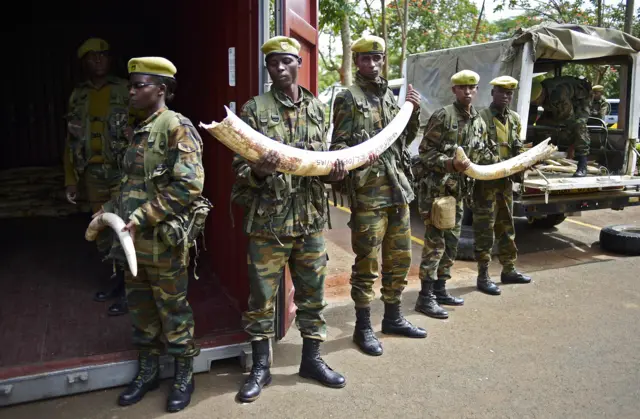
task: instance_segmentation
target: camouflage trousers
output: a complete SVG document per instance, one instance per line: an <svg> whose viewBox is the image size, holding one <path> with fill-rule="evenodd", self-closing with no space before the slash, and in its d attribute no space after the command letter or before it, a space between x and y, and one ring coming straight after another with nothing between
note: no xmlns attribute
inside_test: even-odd
<svg viewBox="0 0 640 419"><path fill-rule="evenodd" d="M90 164L86 169L82 176L82 181L85 197L89 202L93 214L98 212L104 204L118 194L121 179L121 175L119 170L110 166L105 166L101 164ZM115 237L111 229L104 229L98 236L96 242L98 250L102 253L107 253L110 249L112 241Z"/></svg>
<svg viewBox="0 0 640 419"><path fill-rule="evenodd" d="M422 252L419 273L419 277L421 281L447 280L451 278L451 269L456 258L461 229L463 210L462 202L458 201L456 207L455 225L452 229L446 230L441 230L434 226L429 216L424 219L425 229L424 244Z"/></svg>
<svg viewBox="0 0 640 419"><path fill-rule="evenodd" d="M479 267L488 267L491 260L491 251L494 244L494 240L498 240L498 257L505 273L513 271L517 255L517 248L515 242L515 232L513 218L513 201L512 182L506 178L492 181L475 181L473 196L473 227L475 243L475 257Z"/></svg>
<svg viewBox="0 0 640 419"><path fill-rule="evenodd" d="M373 286L379 275L378 254L382 248L382 277L381 300L389 304L399 304L401 300L401 295L407 284L406 278L411 264L411 244L410 213L408 204L383 208L369 211L357 210L352 213L349 225L351 232L352 248L356 256L352 271L350 282L351 286L351 295L356 307L367 307L375 297Z"/></svg>
<svg viewBox="0 0 640 419"><path fill-rule="evenodd" d="M187 300L188 273L186 267L176 261L170 268L162 268L138 265L138 276L134 278L127 267L125 274L126 295L133 328L133 344L139 350L158 355L162 353L165 345L170 356L193 357L198 355L200 351L194 340L194 322L192 309Z"/></svg>
<svg viewBox="0 0 640 419"><path fill-rule="evenodd" d="M326 323L322 312L326 305L324 298L324 284L326 276L327 256L323 232L296 237L280 237L281 246L275 237L269 238L250 236L248 247L248 263L250 294L247 311L243 313L243 325L246 332L251 335L254 341L274 337L275 303L279 287L282 283L286 264L288 263L294 288L294 302L297 307L296 316L296 325L303 337L321 340L326 340Z"/></svg>
<svg viewBox="0 0 640 419"><path fill-rule="evenodd" d="M583 156L588 156L590 151L590 143L591 141L587 129L587 116L570 120L558 121L544 114L543 114L536 123L536 125L545 125L552 126L560 124L566 126L556 135L562 138L569 138L571 143L574 147L576 157ZM557 139L554 137L554 143L559 144Z"/></svg>

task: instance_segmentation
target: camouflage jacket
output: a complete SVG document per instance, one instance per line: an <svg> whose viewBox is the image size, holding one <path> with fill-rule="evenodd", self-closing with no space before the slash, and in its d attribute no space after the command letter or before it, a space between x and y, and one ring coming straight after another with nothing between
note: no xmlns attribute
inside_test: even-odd
<svg viewBox="0 0 640 419"><path fill-rule="evenodd" d="M108 109L105 117L99 117L91 116L89 110L89 94L95 88L89 80L78 85L73 91L69 99L68 112L66 116L67 121L80 121L82 134L78 137L68 132L65 156L65 165L71 165L78 174L82 173L93 157L91 143L92 139L91 124L95 122L101 122L103 126L101 160L105 163L112 165L117 165L123 154L128 142L124 130L127 125L133 122L133 114L129 112L129 95L127 85L127 81L113 76L109 76L106 83L110 87Z"/></svg>
<svg viewBox="0 0 640 419"><path fill-rule="evenodd" d="M518 114L510 109L506 108L501 112L491 104L488 108L481 109L479 113L487 127L488 136L489 140L497 145L498 149L498 156L500 161L507 160L516 156L521 153L523 147L523 143L520 136L521 132L521 121ZM507 132L507 142L502 142L498 137L496 125L494 118L497 118L502 124L506 124ZM517 182L522 182L524 172L512 175L511 180Z"/></svg>
<svg viewBox="0 0 640 419"><path fill-rule="evenodd" d="M467 113L457 102L436 110L427 123L419 149L420 161L418 165L419 177L419 195L418 204L421 215L429 214L434 198L441 196L453 196L459 201L469 196L471 192L473 184L472 180L461 174L447 171L447 161L453 158L457 146L462 146L465 152L472 162L479 164L491 164L497 162L499 158L496 144L489 139L486 125L474 107Z"/></svg>
<svg viewBox="0 0 640 419"><path fill-rule="evenodd" d="M126 222L133 221L137 226L135 242L136 254L141 265L155 265L159 263L166 263L167 258L175 257L176 250L167 245L158 235L158 226L170 217L183 213L195 201L200 197L203 190L205 176L202 161L202 139L189 119L176 114L170 126L172 127L166 135L167 140L162 163L157 164L149 176L145 176L145 154L156 152L149 137L154 124L162 112L168 111L166 107L159 110L142 122L134 129L133 137L123 157L123 176L117 201L110 201L102 207L106 212L115 212ZM156 190L149 193L149 187Z"/></svg>
<svg viewBox="0 0 640 419"><path fill-rule="evenodd" d="M521 120L518 114L510 109L506 108L502 113L492 105L479 111L479 113L487 127L488 138L499 146L499 155L501 161L517 156L521 152L523 145L520 137L521 131ZM495 124L492 118L496 118L504 124L508 124L508 138L506 144L499 141Z"/></svg>
<svg viewBox="0 0 640 419"><path fill-rule="evenodd" d="M409 153L407 148L416 138L419 127L419 107L413 114L407 126L401 135L380 157L376 163L368 167L353 170L342 184L342 191L350 197L350 206L357 209L370 210L409 203L415 198L411 184L412 178ZM386 80L382 78L375 81L365 79L360 73L356 73L356 85L339 93L336 97L333 105L334 113L333 121L334 127L330 150L339 150L357 145L373 137L389 124L399 112L399 108Z"/></svg>
<svg viewBox="0 0 640 419"><path fill-rule="evenodd" d="M546 79L542 82L542 86L545 91L545 96L543 106L544 112L540 119L543 120L551 120L559 122L573 120L586 123L588 117L590 113L590 106L591 86L588 81L569 76L563 76Z"/></svg>
<svg viewBox="0 0 640 419"><path fill-rule="evenodd" d="M592 99L590 106L590 116L604 120L605 116L609 113L609 105L606 98L602 97L598 100Z"/></svg>
<svg viewBox="0 0 640 419"><path fill-rule="evenodd" d="M244 228L248 235L262 237L296 237L322 231L326 222L327 203L324 183L317 177L294 176L277 172L262 179L256 178L249 164L243 157L235 155L232 165L237 178L232 190L231 201L245 208ZM299 87L298 101L294 103L285 93L274 89L260 96L252 98L243 106L240 117L255 130L276 141L298 148L320 151L326 151L326 131L323 104L306 89Z"/></svg>

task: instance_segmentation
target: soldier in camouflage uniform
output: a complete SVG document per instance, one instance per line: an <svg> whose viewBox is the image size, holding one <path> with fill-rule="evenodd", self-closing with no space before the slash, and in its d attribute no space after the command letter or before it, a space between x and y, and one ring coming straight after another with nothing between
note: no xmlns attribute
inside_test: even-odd
<svg viewBox="0 0 640 419"><path fill-rule="evenodd" d="M133 342L139 353L139 368L137 376L119 398L119 405L129 405L139 402L148 391L159 387L159 356L164 349L175 358L175 377L167 402L167 410L173 412L181 410L188 405L194 388L193 373L193 358L200 353L194 338L194 322L192 310L187 300L189 255L186 239L179 243L174 237L184 237L176 219L191 211L202 198L204 171L202 164L202 141L197 131L189 119L167 108L165 103L173 98L176 67L166 59L158 57L143 57L129 60L131 106L142 111L146 118L137 125L123 159L123 177L117 199L112 200L103 206L104 211L117 213L127 224L122 231L129 231L133 238L139 269L137 278L127 269L125 275L126 290L133 326ZM112 250L112 257L122 259L122 250L116 241Z"/></svg>
<svg viewBox="0 0 640 419"><path fill-rule="evenodd" d="M68 132L64 155L65 183L67 200L74 204L78 190L78 184L82 185L93 212L95 212L117 192L120 181L120 160L127 144L125 129L132 121L129 115L127 81L114 76L109 75L110 60L108 43L102 39L92 38L85 41L79 48L77 54L88 76L87 80L75 87L69 99L68 120ZM127 312L126 300L124 296L124 272L122 267L116 264L114 273L115 285L111 291L96 293L94 300L101 302L115 298L119 300L108 308L108 315L121 315ZM111 232L105 231L98 236L98 249L105 254L110 250Z"/></svg>
<svg viewBox="0 0 640 419"><path fill-rule="evenodd" d="M303 338L302 358L299 371L300 376L314 379L327 386L335 388L345 387L345 378L330 368L321 358L319 352L320 343L326 339L326 323L322 312L326 304L324 297L324 282L326 275L327 255L323 232L328 209L324 182L342 179L347 173L341 161L326 178L304 177L275 172L280 157L273 151L252 164L237 154L234 158L233 167L236 177L231 199L245 208L244 229L249 236L248 259L250 293L248 310L243 315L244 328L252 338L253 363L251 371L237 395L238 401L251 402L258 398L263 387L271 382L269 351L269 339L274 337L275 303L278 290L284 277L285 264L289 264L293 284L295 288L294 301L297 307L296 324ZM242 108L240 116L253 129L274 140L293 147L317 151L326 151L326 131L323 105L307 90L298 85L297 78L302 61L299 55L300 45L295 39L278 36L267 41L262 47L268 71L273 81L272 90L249 100Z"/></svg>
<svg viewBox="0 0 640 419"><path fill-rule="evenodd" d="M569 76L558 77L545 79L541 82L534 79L531 99L533 106L542 106L545 110L535 124L539 126L562 126L560 132L552 137L556 144L558 139L553 137L569 136L572 144L570 150L574 151L578 165L573 177L584 177L587 173L587 158L589 154L590 139L586 126L590 111L591 85L587 80ZM572 151L568 154L571 159Z"/></svg>
<svg viewBox="0 0 640 419"><path fill-rule="evenodd" d="M604 120L609 112L609 105L606 99L603 95L604 86L600 85L595 85L592 89L593 95L590 106L590 116Z"/></svg>
<svg viewBox="0 0 640 419"><path fill-rule="evenodd" d="M403 317L400 310L401 296L407 283L406 279L411 263L411 237L409 204L414 198L409 156L407 146L415 139L419 126L420 95L409 86L407 100L414 104L414 112L406 129L401 135L379 158L371 157L369 163L351 172L343 186L350 199L351 215L350 223L352 247L356 256L351 275L351 296L355 304L356 318L353 340L364 353L375 356L382 355L383 349L372 328L370 318L370 304L374 297L373 284L379 275L378 254L382 246L382 282L381 299L385 305L385 312L382 324L382 332L416 338L426 338L427 333L424 329L414 326ZM377 36L366 36L353 43L354 61L358 69L355 84L337 95L334 104L334 127L331 150L338 150L354 146L373 137L392 121L398 112L399 108L386 80L379 75L385 58L385 42Z"/></svg>
<svg viewBox="0 0 640 419"><path fill-rule="evenodd" d="M490 164L495 161L496 146L489 143L486 125L471 103L477 93L479 74L469 70L463 70L451 76L452 90L456 97L454 104L446 106L435 111L428 121L419 149L419 196L418 205L425 224L424 246L419 274L422 286L416 305L416 310L434 318L448 318L448 312L439 305L463 305L463 299L450 295L446 289L446 281L451 278L451 269L456 257L461 228L463 209L463 200L469 196L472 186L471 180L462 174L469 166L455 158L455 150L461 145L470 160L479 164ZM432 207L436 198L450 196L455 198L455 226L447 230L438 229L432 219Z"/></svg>
<svg viewBox="0 0 640 419"><path fill-rule="evenodd" d="M482 292L497 296L502 292L497 285L491 281L488 271L495 236L498 241L498 257L502 266L501 282L506 284L513 283L529 283L532 279L514 269L517 253L513 215L513 199L512 178L503 178L489 181L475 181L473 195L473 227L475 242L475 257L478 264L478 286ZM519 115L508 108L518 84L517 80L509 76L503 76L494 79L489 83L495 87L491 90L492 102L489 107L481 110L480 115L488 128L489 140L497 144L500 161L509 159L518 155L523 147L520 137L521 123ZM521 181L522 173L515 176Z"/></svg>

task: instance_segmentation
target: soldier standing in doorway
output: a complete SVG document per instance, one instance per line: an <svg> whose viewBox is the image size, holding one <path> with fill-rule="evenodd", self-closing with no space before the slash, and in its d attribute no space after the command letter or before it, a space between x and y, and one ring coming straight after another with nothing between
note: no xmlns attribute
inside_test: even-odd
<svg viewBox="0 0 640 419"><path fill-rule="evenodd" d="M406 279L411 263L411 237L409 204L414 198L409 154L407 147L416 138L419 128L420 95L409 86L406 100L414 104L414 111L407 127L398 139L378 158L371 156L368 164L352 171L343 186L349 198L351 210L350 222L352 247L356 256L351 275L351 296L355 304L356 318L353 340L364 353L375 356L383 355L383 348L373 331L370 318L370 305L375 296L373 285L379 275L378 254L382 246L382 298L385 308L381 332L413 338L427 338L427 331L413 325L403 317L400 307L402 294L407 283ZM385 57L385 41L376 36L364 36L352 45L353 59L357 67L356 83L337 95L334 104L334 127L331 150L338 150L355 146L373 137L392 121L400 110L387 81L380 76Z"/></svg>
<svg viewBox="0 0 640 419"><path fill-rule="evenodd" d="M519 283L531 283L531 278L517 271L515 267L517 256L517 247L515 243L515 231L513 217L513 181L509 177L490 181L475 181L473 193L473 227L475 242L475 257L478 264L478 282L480 290L491 295L498 295L502 292L497 285L492 282L488 272L494 240L498 240L498 257L502 267L501 280L502 284ZM516 156L521 152L523 144L520 138L521 126L520 116L509 108L514 92L518 85L518 81L510 76L504 76L493 79L490 83L493 87L491 91L492 101L489 107L480 111L480 115L488 128L489 141L497 144L500 162ZM514 175L516 181L522 182L523 172Z"/></svg>
<svg viewBox="0 0 640 419"><path fill-rule="evenodd" d="M139 270L135 278L127 268L125 275L126 292L133 326L133 342L139 354L138 372L135 378L120 395L118 403L124 407L139 402L147 392L158 387L160 373L159 356L165 351L174 358L175 377L166 404L167 411L174 412L184 409L190 402L194 389L193 360L200 352L194 338L194 325L193 313L187 299L189 255L189 248L204 227L204 217L208 212L206 201L202 196L205 175L202 163L202 139L189 119L169 109L166 104L174 97L176 67L167 59L160 57L132 58L128 63L131 107L141 112L143 119L135 128L123 159L123 178L117 197L103 206L103 211L116 213L127 223L122 231L129 231L134 241ZM122 260L124 256L120 244L115 240L111 257ZM192 225L198 227L187 234L185 228ZM203 208L207 209L205 213L198 212Z"/></svg>
<svg viewBox="0 0 640 419"><path fill-rule="evenodd" d="M604 120L609 112L609 105L605 97L603 96L604 86L600 85L595 85L592 89L593 95L590 106L590 116Z"/></svg>
<svg viewBox="0 0 640 419"><path fill-rule="evenodd" d="M285 264L289 264L295 292L294 301L297 307L296 324L303 338L302 358L299 370L299 376L316 380L329 387L340 388L346 385L345 377L330 368L320 357L320 345L326 338L326 323L322 313L326 303L324 299L324 285L328 258L323 234L328 210L324 183L340 180L347 174L343 162L339 162L326 177L304 177L275 172L280 156L272 151L255 163L250 163L239 155L235 156L233 163L236 179L231 200L245 208L244 228L249 237L248 258L250 294L248 310L243 314L244 328L251 337L253 364L251 371L237 395L238 401L251 402L258 398L263 387L271 383L269 339L274 337L275 303L278 290L284 277ZM298 84L298 71L303 63L299 53L301 47L296 39L276 35L260 48L265 55L266 66L273 83L271 91L250 99L242 108L240 116L251 128L276 141L298 148L317 151L326 151L326 130L323 104L310 92Z"/></svg>
<svg viewBox="0 0 640 419"><path fill-rule="evenodd" d="M68 132L64 155L65 183L67 200L75 205L79 184L84 186L84 191L93 213L97 212L105 202L109 201L117 191L120 183L120 160L128 141L125 131L131 120L128 108L128 97L127 81L109 74L110 67L109 44L102 39L93 38L86 40L79 48L77 53L88 79L80 84L73 90L69 100L68 119ZM111 299L118 298L116 302L109 307L108 314L113 316L127 313L127 304L124 295L124 272L122 266L116 263L113 278L115 282L113 289L106 292L97 292L93 300L101 302ZM105 230L98 238L98 249L103 253L107 254L111 246L111 232Z"/></svg>

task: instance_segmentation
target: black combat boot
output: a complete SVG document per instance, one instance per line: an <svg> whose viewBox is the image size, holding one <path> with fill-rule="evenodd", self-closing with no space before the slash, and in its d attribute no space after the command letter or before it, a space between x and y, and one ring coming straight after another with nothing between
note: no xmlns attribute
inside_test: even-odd
<svg viewBox="0 0 640 419"><path fill-rule="evenodd" d="M446 289L446 280L437 280L434 284L433 291L436 297L436 301L440 304L443 305L460 306L464 304L464 299L460 298L450 295Z"/></svg>
<svg viewBox="0 0 640 419"><path fill-rule="evenodd" d="M577 156L578 166L577 164L577 169L573 176L574 177L585 177L587 174L587 156Z"/></svg>
<svg viewBox="0 0 640 419"><path fill-rule="evenodd" d="M382 323L382 332L386 334L391 334L400 335L413 338L427 338L427 331L422 328L413 325L402 316L400 309L400 304L391 304L385 303L385 311Z"/></svg>
<svg viewBox="0 0 640 419"><path fill-rule="evenodd" d="M262 388L270 384L272 380L269 365L269 339L262 339L264 340L252 341L252 356L253 364L249 375L237 395L237 399L242 402L254 402L260 395Z"/></svg>
<svg viewBox="0 0 640 419"><path fill-rule="evenodd" d="M115 284L111 290L107 291L101 291L97 292L94 296L94 301L100 302L104 302L108 300L119 298L125 294L124 272L121 268L117 267L115 272L110 278Z"/></svg>
<svg viewBox="0 0 640 419"><path fill-rule="evenodd" d="M517 271L517 270L513 269L513 270L507 273L503 272L501 274L501 282L504 284L525 284L531 282L531 277Z"/></svg>
<svg viewBox="0 0 640 419"><path fill-rule="evenodd" d="M157 389L159 385L159 357L142 351L139 355L139 363L137 376L129 385L126 390L120 394L118 402L120 406L126 406L134 404L140 401L148 391Z"/></svg>
<svg viewBox="0 0 640 419"><path fill-rule="evenodd" d="M303 338L302 358L299 371L299 375L304 378L313 379L328 387L337 388L343 388L346 384L346 380L342 375L332 370L321 358L319 352L319 346L321 342L317 339Z"/></svg>
<svg viewBox="0 0 640 419"><path fill-rule="evenodd" d="M477 288L482 292L491 295L500 295L501 291L499 288L491 279L488 272L488 267L479 267L479 271L477 279Z"/></svg>
<svg viewBox="0 0 640 419"><path fill-rule="evenodd" d="M360 349L365 353L369 355L376 356L382 355L383 351L382 345L375 335L370 322L370 307L356 308L356 322L353 336L353 340Z"/></svg>
<svg viewBox="0 0 640 419"><path fill-rule="evenodd" d="M175 368L174 381L169 395L167 401L167 412L177 412L182 410L190 404L191 396L195 389L195 383L193 375L193 357L175 357Z"/></svg>
<svg viewBox="0 0 640 419"><path fill-rule="evenodd" d="M440 319L444 319L448 318L448 312L438 305L435 294L433 292L434 281L429 279L421 282L421 289L416 302L415 310L433 318Z"/></svg>

